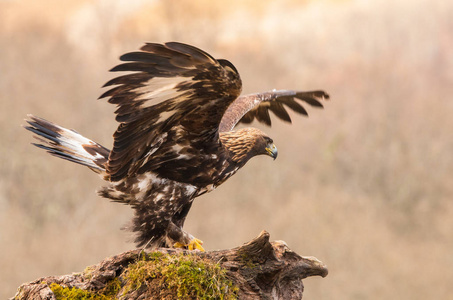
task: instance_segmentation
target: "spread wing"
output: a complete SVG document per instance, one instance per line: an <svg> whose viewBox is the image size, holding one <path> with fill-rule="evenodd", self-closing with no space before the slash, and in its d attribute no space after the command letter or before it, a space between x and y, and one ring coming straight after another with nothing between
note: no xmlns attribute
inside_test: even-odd
<svg viewBox="0 0 453 300"><path fill-rule="evenodd" d="M230 104L239 96L242 86L238 72L230 62L221 59L217 60L202 50L182 43L171 42L164 44L147 43L139 51L128 53L119 58L126 62L115 67L111 71L121 71L132 72L109 81L103 86L114 86L99 98L110 97L109 102L117 105L116 119L120 124L114 135L114 145L109 157L107 172L113 182L135 173L146 164L150 168L156 167L166 161L173 160L181 156L180 149L185 146L185 158L192 153L194 157L211 144L218 143L218 129L222 116ZM180 144L190 141L190 145ZM151 154L153 162L149 163Z"/></svg>
<svg viewBox="0 0 453 300"><path fill-rule="evenodd" d="M268 92L239 96L228 108L223 117L219 128L220 132L230 131L239 123L250 123L255 119L269 126L271 125L271 119L269 111L275 114L281 120L291 123L291 119L286 109L289 108L297 113L304 115L308 115L307 110L298 102L304 102L312 106L322 108L323 106L320 100L329 100L329 95L323 91L309 91L305 92L301 91L285 90L275 90Z"/></svg>

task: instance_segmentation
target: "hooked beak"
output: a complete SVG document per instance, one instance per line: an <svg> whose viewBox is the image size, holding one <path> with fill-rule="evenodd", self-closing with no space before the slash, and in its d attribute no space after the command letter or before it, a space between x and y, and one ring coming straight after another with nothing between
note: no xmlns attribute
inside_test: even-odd
<svg viewBox="0 0 453 300"><path fill-rule="evenodd" d="M266 151L268 155L272 157L275 160L276 159L278 155L278 151L276 146L274 145L276 144L272 144L271 146L265 148Z"/></svg>

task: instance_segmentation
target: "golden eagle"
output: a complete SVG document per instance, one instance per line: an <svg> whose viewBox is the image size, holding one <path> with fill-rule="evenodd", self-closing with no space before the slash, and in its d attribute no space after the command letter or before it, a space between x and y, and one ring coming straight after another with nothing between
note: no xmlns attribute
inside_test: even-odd
<svg viewBox="0 0 453 300"><path fill-rule="evenodd" d="M113 201L131 205L135 213L130 229L136 233L136 242L138 247L182 247L202 250L202 242L183 230L183 224L195 198L214 189L238 171L251 158L257 155L267 155L275 159L277 155L277 149L270 137L257 128L244 128L232 131L238 123L251 123L254 119L271 126L270 111L284 121L291 122L286 107L300 114L307 115L306 110L300 105L299 100L316 107L322 107L320 101L330 98L323 90L311 91L275 90L268 92L240 96L242 85L238 72L231 62L223 59L215 59L207 53L193 46L176 42L162 44L147 43L138 51L127 53L120 57L123 63L113 68L113 72L130 72L106 82L105 87L111 87L99 98L108 98L108 102L117 105L116 116L119 125L114 135L114 146L110 150L72 130L67 129L30 114L27 129L35 133L42 144L33 144L56 156L88 167L102 176L109 184L97 193Z"/></svg>

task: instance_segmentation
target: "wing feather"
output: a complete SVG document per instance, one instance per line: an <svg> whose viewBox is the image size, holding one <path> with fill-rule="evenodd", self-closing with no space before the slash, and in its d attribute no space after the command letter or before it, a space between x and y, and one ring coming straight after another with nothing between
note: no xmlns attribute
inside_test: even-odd
<svg viewBox="0 0 453 300"><path fill-rule="evenodd" d="M109 102L117 105L116 120L120 123L114 135L114 146L110 154L107 166L107 171L112 181L117 181L136 172L147 162L147 168L152 168L179 156L172 147L178 141L192 141L189 152L200 154L208 148L218 144L218 129L223 115L230 104L239 96L242 85L239 75L233 65L228 61L215 59L207 53L195 47L180 43L172 42L164 44L147 43L137 51L124 54L119 58L124 62L111 69L112 72L130 72L107 82L104 86L110 88L99 98L108 98ZM154 153L152 162L148 162L149 153Z"/></svg>
<svg viewBox="0 0 453 300"><path fill-rule="evenodd" d="M258 121L264 123L269 126L271 126L271 119L269 113L269 108L265 106L258 106L257 108L257 112L256 117Z"/></svg>
<svg viewBox="0 0 453 300"><path fill-rule="evenodd" d="M329 95L322 90L303 92L305 91L281 90L274 90L269 92L246 95L238 97L228 108L223 117L219 128L221 132L232 130L238 123L250 123L255 119L260 122L265 124L271 127L271 120L269 114L269 110L273 112L279 119L291 123L291 119L286 108L289 108L299 114L308 116L307 110L298 102L304 102L312 106L322 108L321 100L329 100Z"/></svg>
<svg viewBox="0 0 453 300"><path fill-rule="evenodd" d="M269 110L273 112L278 118L286 122L287 122L291 123L291 119L288 113L281 102L275 101L271 102L270 103Z"/></svg>
<svg viewBox="0 0 453 300"><path fill-rule="evenodd" d="M295 101L294 97L279 97L280 101L297 113L302 114L307 116L308 114L308 113L305 108Z"/></svg>

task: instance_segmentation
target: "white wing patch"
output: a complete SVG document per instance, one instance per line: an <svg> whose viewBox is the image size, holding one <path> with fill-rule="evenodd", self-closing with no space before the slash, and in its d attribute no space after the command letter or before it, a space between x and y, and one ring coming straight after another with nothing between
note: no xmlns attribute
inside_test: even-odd
<svg viewBox="0 0 453 300"><path fill-rule="evenodd" d="M175 98L181 95L187 91L183 91L185 90L178 91L175 87L179 84L188 80L188 77L172 77L168 78L160 77L156 77L144 82L142 87L134 89L134 91L138 96L133 100L135 101L148 100L141 104L141 108L147 108L165 101L171 99Z"/></svg>
<svg viewBox="0 0 453 300"><path fill-rule="evenodd" d="M173 111L168 111L162 112L161 115L160 113L158 118L156 122L156 123L160 123L166 120L172 116L176 113L177 113L177 110L171 110Z"/></svg>

